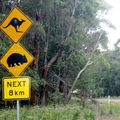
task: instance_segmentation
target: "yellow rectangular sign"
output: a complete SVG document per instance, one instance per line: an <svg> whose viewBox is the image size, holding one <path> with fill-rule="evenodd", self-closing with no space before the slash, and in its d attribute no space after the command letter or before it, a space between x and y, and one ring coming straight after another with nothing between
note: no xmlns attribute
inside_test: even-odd
<svg viewBox="0 0 120 120"><path fill-rule="evenodd" d="M3 99L6 100L15 100L24 99L22 100L26 99L30 99L30 87L31 89L30 78L28 77L12 77L10 78L3 78Z"/></svg>

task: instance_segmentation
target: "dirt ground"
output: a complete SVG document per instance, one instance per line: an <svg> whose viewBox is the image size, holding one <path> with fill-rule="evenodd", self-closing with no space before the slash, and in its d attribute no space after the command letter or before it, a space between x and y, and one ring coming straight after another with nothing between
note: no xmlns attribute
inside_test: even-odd
<svg viewBox="0 0 120 120"><path fill-rule="evenodd" d="M101 116L96 116L96 119L94 120L118 120L120 119L115 116L111 115L103 115Z"/></svg>

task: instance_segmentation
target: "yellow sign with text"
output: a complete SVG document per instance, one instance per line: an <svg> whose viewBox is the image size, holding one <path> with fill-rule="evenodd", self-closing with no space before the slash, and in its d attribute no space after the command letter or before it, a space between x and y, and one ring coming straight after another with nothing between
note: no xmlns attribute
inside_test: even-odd
<svg viewBox="0 0 120 120"><path fill-rule="evenodd" d="M11 11L7 17L5 19L0 26L0 28L9 38L15 42L15 43L19 41L26 32L30 27L32 24L32 20L31 22L30 18L27 17L19 8L15 6Z"/></svg>
<svg viewBox="0 0 120 120"><path fill-rule="evenodd" d="M0 63L1 61L1 63L9 72L15 76L19 76L23 70L25 70L28 66L33 60L33 56L24 48L23 47L21 44L17 43L18 44L13 44L8 50L2 57Z"/></svg>
<svg viewBox="0 0 120 120"><path fill-rule="evenodd" d="M3 99L6 100L15 100L24 99L22 100L26 99L30 99L30 87L31 89L30 78L28 77L15 77L11 78L3 78L3 82L2 80L3 84Z"/></svg>

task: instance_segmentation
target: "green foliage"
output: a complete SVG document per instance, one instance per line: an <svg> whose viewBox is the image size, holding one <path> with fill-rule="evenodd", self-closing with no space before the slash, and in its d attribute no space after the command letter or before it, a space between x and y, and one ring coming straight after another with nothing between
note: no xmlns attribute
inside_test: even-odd
<svg viewBox="0 0 120 120"><path fill-rule="evenodd" d="M50 95L50 98L51 100L54 104L58 104L63 103L63 93L60 92L56 90L55 92Z"/></svg>
<svg viewBox="0 0 120 120"><path fill-rule="evenodd" d="M74 113L72 120L78 120L79 118L79 112L75 112L77 113Z"/></svg>
<svg viewBox="0 0 120 120"><path fill-rule="evenodd" d="M5 55L6 50L7 51L11 44L12 43L11 40L8 39L5 34L3 34L0 30L0 55L1 57L4 53Z"/></svg>
<svg viewBox="0 0 120 120"><path fill-rule="evenodd" d="M120 66L119 61L120 59L119 54L119 50L114 50L116 51L111 51L107 52L106 57L105 55L105 59L107 59L110 65L110 67L103 67L101 73L102 71L102 78L101 76L102 84L102 85L104 89L104 95L118 96L120 95L119 88L120 86L119 81L120 77L119 72L120 68L119 70Z"/></svg>
<svg viewBox="0 0 120 120"><path fill-rule="evenodd" d="M45 33L44 26L41 24L36 25L38 26L38 31L41 36L45 37Z"/></svg>
<svg viewBox="0 0 120 120"><path fill-rule="evenodd" d="M85 115L85 120L95 120L95 118L94 113L90 110L86 109L88 110L85 110L85 112L84 117Z"/></svg>
<svg viewBox="0 0 120 120"><path fill-rule="evenodd" d="M100 61L100 64L104 65L105 67L109 69L111 66L111 65L108 61L104 56L104 54Z"/></svg>
<svg viewBox="0 0 120 120"><path fill-rule="evenodd" d="M35 89L37 89L40 85L41 83L42 85L42 81L41 81L39 76L37 72L29 67L25 72L24 75L26 76L30 76L31 78L31 86Z"/></svg>

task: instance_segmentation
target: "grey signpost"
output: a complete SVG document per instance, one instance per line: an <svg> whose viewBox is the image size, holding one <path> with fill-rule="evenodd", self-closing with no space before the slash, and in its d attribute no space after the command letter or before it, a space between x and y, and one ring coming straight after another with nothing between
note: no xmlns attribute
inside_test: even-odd
<svg viewBox="0 0 120 120"><path fill-rule="evenodd" d="M20 120L20 103L18 99L17 102L17 120Z"/></svg>

